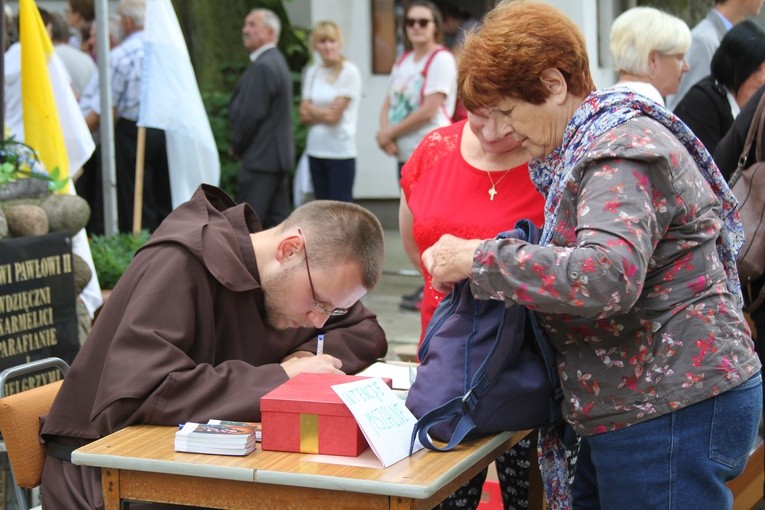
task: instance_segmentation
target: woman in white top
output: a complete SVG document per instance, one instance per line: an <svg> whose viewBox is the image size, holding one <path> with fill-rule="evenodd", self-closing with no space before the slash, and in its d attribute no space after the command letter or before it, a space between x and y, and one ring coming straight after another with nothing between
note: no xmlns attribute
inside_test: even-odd
<svg viewBox="0 0 765 510"><path fill-rule="evenodd" d="M665 97L677 92L682 74L690 70L684 57L691 44L691 34L687 25L683 20L652 7L636 7L626 11L613 21L610 37L610 47L614 67L620 76L616 86L625 86L663 106Z"/></svg>
<svg viewBox="0 0 765 510"><path fill-rule="evenodd" d="M309 127L306 147L315 198L337 200L351 202L357 156L356 139L357 122L361 84L361 77L357 66L345 59L340 52L343 42L340 28L333 21L320 21L312 31L310 40L313 49L320 55L321 62L312 65L307 69L303 82L300 110L301 121Z"/></svg>
<svg viewBox="0 0 765 510"><path fill-rule="evenodd" d="M441 43L443 24L440 12L431 1L415 0L408 5L404 18L407 48L411 48L398 59L391 72L389 90L382 106L376 140L381 149L388 154L396 157L399 163L399 181L402 167L424 136L434 128L449 125L454 111L456 99L456 64L453 56Z"/></svg>

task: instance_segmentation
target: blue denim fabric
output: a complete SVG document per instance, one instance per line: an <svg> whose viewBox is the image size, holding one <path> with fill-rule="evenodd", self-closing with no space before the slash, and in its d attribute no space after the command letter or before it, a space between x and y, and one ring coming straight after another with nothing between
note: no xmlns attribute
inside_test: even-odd
<svg viewBox="0 0 765 510"><path fill-rule="evenodd" d="M722 510L732 508L733 498L725 483L742 473L755 439L762 408L762 377L759 373L741 385L714 397L663 416L614 431L582 438L572 490L574 510L620 510L626 508L669 510Z"/></svg>
<svg viewBox="0 0 765 510"><path fill-rule="evenodd" d="M332 159L316 158L309 156L309 165L314 191L314 195L316 199L325 199L349 202L353 201L352 193L355 176L356 162L356 158L344 159Z"/></svg>

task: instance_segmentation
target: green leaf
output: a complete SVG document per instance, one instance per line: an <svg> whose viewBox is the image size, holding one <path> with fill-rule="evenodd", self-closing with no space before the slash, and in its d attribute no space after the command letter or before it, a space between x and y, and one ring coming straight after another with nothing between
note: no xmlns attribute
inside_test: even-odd
<svg viewBox="0 0 765 510"><path fill-rule="evenodd" d="M149 231L143 230L138 236L128 233L118 233L111 236L93 236L90 241L91 252L101 288L106 289L112 289L125 271L139 248L149 240Z"/></svg>

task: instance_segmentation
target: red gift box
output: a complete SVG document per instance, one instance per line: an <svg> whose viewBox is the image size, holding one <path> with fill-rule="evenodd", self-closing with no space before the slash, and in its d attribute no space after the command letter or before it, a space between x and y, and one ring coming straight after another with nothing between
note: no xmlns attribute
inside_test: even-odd
<svg viewBox="0 0 765 510"><path fill-rule="evenodd" d="M301 373L262 397L261 402L262 437L261 448L265 450L349 456L358 456L369 446L351 412L330 386L366 379L358 376L325 374ZM383 379L389 387L392 383L390 379Z"/></svg>

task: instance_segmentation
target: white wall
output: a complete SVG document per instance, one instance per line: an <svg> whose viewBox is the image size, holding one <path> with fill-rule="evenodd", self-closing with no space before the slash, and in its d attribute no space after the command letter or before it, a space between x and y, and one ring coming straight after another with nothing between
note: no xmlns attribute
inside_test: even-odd
<svg viewBox="0 0 765 510"><path fill-rule="evenodd" d="M601 8L601 31L605 30L601 37L609 38L611 22L615 16L610 8L611 4L610 0L580 0L573 2L569 0L546 0L546 2L556 7L565 13L583 32L589 56L591 73L596 87L603 88L612 85L615 81L613 70L609 67L600 67L598 30L599 21L598 10ZM605 58L606 63L610 62L610 55ZM602 19L605 15L611 19Z"/></svg>

